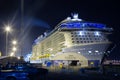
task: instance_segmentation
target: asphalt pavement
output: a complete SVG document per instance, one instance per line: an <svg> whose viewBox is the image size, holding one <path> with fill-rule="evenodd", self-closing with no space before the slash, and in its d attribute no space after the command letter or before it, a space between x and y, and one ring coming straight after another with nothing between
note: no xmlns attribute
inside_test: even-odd
<svg viewBox="0 0 120 80"><path fill-rule="evenodd" d="M54 72L50 71L47 75L43 77L43 76L38 80L120 80L120 76L112 75L105 75L98 73L88 72L84 73L74 72L67 72L63 71L59 72Z"/></svg>

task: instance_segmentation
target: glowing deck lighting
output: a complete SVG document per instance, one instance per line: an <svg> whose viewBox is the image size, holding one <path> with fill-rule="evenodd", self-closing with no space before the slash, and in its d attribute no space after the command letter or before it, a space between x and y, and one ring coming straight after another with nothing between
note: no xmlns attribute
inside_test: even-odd
<svg viewBox="0 0 120 80"><path fill-rule="evenodd" d="M97 50L94 52L98 53L100 51Z"/></svg>
<svg viewBox="0 0 120 80"><path fill-rule="evenodd" d="M94 62L89 63L92 64L94 64Z"/></svg>
<svg viewBox="0 0 120 80"><path fill-rule="evenodd" d="M78 52L79 54L81 53L79 52Z"/></svg>
<svg viewBox="0 0 120 80"><path fill-rule="evenodd" d="M84 33L85 32L81 31L80 30L79 35L84 35Z"/></svg>
<svg viewBox="0 0 120 80"><path fill-rule="evenodd" d="M95 32L95 35L98 36L101 34L99 32Z"/></svg>
<svg viewBox="0 0 120 80"><path fill-rule="evenodd" d="M51 51L54 49L50 48L50 52Z"/></svg>
<svg viewBox="0 0 120 80"><path fill-rule="evenodd" d="M92 51L87 51L90 53L92 53Z"/></svg>

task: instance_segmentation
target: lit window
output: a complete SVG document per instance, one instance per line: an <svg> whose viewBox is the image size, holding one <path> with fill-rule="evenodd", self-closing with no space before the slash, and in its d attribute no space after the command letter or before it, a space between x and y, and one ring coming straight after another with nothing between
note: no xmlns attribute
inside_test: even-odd
<svg viewBox="0 0 120 80"><path fill-rule="evenodd" d="M89 63L92 64L94 64L94 62Z"/></svg>

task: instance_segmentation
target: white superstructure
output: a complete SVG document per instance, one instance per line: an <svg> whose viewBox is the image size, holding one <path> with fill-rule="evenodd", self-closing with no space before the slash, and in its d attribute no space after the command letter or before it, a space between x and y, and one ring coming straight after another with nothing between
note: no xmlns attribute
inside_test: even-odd
<svg viewBox="0 0 120 80"><path fill-rule="evenodd" d="M78 18L78 14L74 14L73 17L69 17L58 24L53 31L52 30L49 34L45 33L44 35L37 37L39 38L35 40L35 44L33 45L32 58L30 59L37 60L64 60L75 61L80 62L81 65L83 65L87 66L92 65L96 66L99 65L100 62L103 55L104 54L111 43L108 39L108 35L111 34L112 28L107 28L106 25L98 23L88 22L87 22L83 20ZM63 58L60 58L61 57Z"/></svg>

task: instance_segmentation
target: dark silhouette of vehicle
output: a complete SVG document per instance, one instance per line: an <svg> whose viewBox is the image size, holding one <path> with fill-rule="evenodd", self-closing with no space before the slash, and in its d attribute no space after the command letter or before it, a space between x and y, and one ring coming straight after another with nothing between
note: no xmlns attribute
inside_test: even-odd
<svg viewBox="0 0 120 80"><path fill-rule="evenodd" d="M5 70L1 70L0 73L0 80L4 79L9 80L40 80L38 79L42 76L47 76L45 75L49 72L48 71L47 69L34 67L33 65L24 63L16 63L15 66L10 65L12 64L7 64L7 66L5 67L8 67L3 69Z"/></svg>
<svg viewBox="0 0 120 80"><path fill-rule="evenodd" d="M28 73L26 72L13 70L1 70L0 73L0 80L29 80L28 75Z"/></svg>

